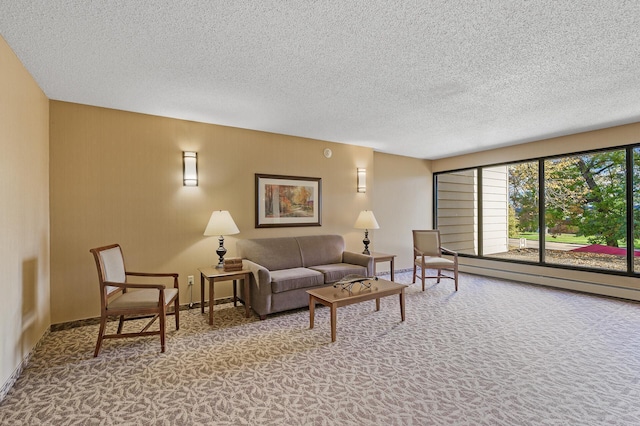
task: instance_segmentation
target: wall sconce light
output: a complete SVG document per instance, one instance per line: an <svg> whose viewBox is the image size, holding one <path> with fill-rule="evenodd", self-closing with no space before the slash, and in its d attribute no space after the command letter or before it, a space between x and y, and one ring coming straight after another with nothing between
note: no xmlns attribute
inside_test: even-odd
<svg viewBox="0 0 640 426"><path fill-rule="evenodd" d="M197 152L183 152L183 177L184 181L183 186L198 186L197 160Z"/></svg>
<svg viewBox="0 0 640 426"><path fill-rule="evenodd" d="M365 193L366 191L366 169L362 168L357 168L357 192L360 193Z"/></svg>

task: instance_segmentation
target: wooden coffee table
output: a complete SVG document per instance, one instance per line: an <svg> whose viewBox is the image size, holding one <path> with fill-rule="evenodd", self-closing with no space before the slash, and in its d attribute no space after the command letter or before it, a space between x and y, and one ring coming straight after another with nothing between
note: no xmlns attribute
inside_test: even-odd
<svg viewBox="0 0 640 426"><path fill-rule="evenodd" d="M361 287L359 283L354 285L352 291L345 290L331 286L308 290L309 298L310 329L314 329L315 304L320 303L331 308L331 341L336 342L336 332L337 308L374 299L376 300L376 311L380 310L380 298L397 294L400 302L401 320L405 322L405 289L408 286L385 280L380 279L376 281L372 280L366 281L372 283L369 289Z"/></svg>

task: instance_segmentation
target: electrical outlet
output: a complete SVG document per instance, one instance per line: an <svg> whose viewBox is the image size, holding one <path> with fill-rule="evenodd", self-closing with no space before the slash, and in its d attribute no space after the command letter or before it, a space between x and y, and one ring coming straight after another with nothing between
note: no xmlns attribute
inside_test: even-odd
<svg viewBox="0 0 640 426"><path fill-rule="evenodd" d="M186 278L188 278L188 285L193 285L194 283L194 276L192 275L190 275Z"/></svg>

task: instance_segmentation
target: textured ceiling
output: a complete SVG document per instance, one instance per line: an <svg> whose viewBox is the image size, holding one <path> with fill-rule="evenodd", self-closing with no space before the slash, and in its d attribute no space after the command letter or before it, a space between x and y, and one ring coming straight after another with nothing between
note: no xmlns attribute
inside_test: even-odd
<svg viewBox="0 0 640 426"><path fill-rule="evenodd" d="M627 123L640 121L640 1L593 0L481 0L460 2L444 0L287 1L283 0L185 1L166 0L144 1L0 0L0 32L49 98L110 108L372 147L375 151L432 159Z"/></svg>

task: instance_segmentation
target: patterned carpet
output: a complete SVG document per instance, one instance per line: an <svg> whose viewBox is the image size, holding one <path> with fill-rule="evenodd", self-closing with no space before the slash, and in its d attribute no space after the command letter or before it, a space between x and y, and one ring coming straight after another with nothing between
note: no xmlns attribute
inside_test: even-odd
<svg viewBox="0 0 640 426"><path fill-rule="evenodd" d="M317 307L315 329L309 330L308 309L271 316L265 321L244 317L244 307L227 304L215 306L215 325L210 327L198 308L181 313L181 330L168 333L166 354L160 354L157 337L106 341L98 359L92 357L98 327L93 325L49 333L12 389L0 404L0 425L14 425L412 425L639 425L640 417L640 304L462 274L459 293L454 293L452 281L429 285L423 294L417 284L407 288L406 321L401 323L397 296L383 299L378 313L373 301L338 309L337 342L330 343L329 308ZM410 282L409 272L397 275L397 282Z"/></svg>

